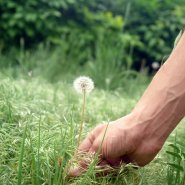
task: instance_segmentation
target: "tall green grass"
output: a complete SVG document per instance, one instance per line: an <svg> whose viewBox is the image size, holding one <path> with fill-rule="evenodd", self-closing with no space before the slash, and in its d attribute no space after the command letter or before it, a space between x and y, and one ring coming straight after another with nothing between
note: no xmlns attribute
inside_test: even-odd
<svg viewBox="0 0 185 185"><path fill-rule="evenodd" d="M179 135L175 137L174 142L169 144L169 149L165 152L168 154L169 158L167 173L167 181L168 185L181 185L185 184L185 139L184 135L179 134Z"/></svg>
<svg viewBox="0 0 185 185"><path fill-rule="evenodd" d="M50 185L81 184L111 184L136 185L140 184L145 185L167 184L172 185L177 182L181 185L184 179L184 140L181 140L181 147L174 142L174 135L172 134L169 139L174 147L166 154L167 144L164 148L153 162L146 167L136 169L129 165L119 170L104 177L96 176L95 170L96 159L92 162L87 172L80 177L69 179L65 171L66 166L72 157L77 145L77 137L79 128L81 103L80 99L73 90L72 83L77 76L86 74L91 76L95 83L96 88L92 93L87 102L86 122L82 138L97 124L109 120L113 120L128 114L132 109L142 94L150 79L145 74L141 74L130 70L130 63L123 59L122 53L123 49L119 44L105 47L105 41L99 41L97 44L97 49L94 57L89 57L89 61L84 65L80 63L81 58L75 58L70 55L60 47L56 49L42 46L36 51L25 51L23 45L18 53L13 51L9 53L10 56L0 54L0 160L0 185L8 184L12 185L17 184L46 184ZM185 127L183 123L176 130L184 133ZM177 165L183 166L178 171ZM168 160L169 155L171 161Z"/></svg>
<svg viewBox="0 0 185 185"><path fill-rule="evenodd" d="M4 71L0 76L1 80L0 85L0 156L0 181L2 185L7 184L47 184L51 185L56 184L113 184L123 184L127 185L146 184L164 184L168 182L167 177L167 173L169 173L167 155L163 149L160 153L156 160L144 168L139 169L135 169L131 167L123 168L116 172L104 177L96 176L93 162L88 172L80 177L71 179L66 178L66 174L62 173L73 154L76 148L76 137L79 127L79 112L81 107L81 103L78 97L74 91L71 83L67 83L62 79L55 83L51 83L40 76L29 76L23 72L14 79L9 72ZM112 120L125 115L130 112L142 93L146 84L143 80L132 80L133 92L121 91L110 92L96 88L87 101L87 109L86 122L84 130L83 137L97 124L103 121ZM176 129L181 131L185 129L184 124L182 124ZM128 81L127 89L132 82ZM169 140L173 141L173 134ZM185 152L182 147L181 151ZM170 177L175 179L175 176Z"/></svg>
<svg viewBox="0 0 185 185"><path fill-rule="evenodd" d="M24 42L20 42L20 48L12 49L6 53L0 53L0 61L1 71L15 78L20 77L22 74L25 77L37 76L41 76L51 82L55 82L60 81L61 78L67 82L72 81L73 75L87 75L94 79L98 88L109 90L114 90L125 86L127 79L135 79L139 77L138 73L131 69L133 61L132 57L134 44L129 40L132 40L129 35L125 34L125 36L118 35L115 39L111 34L108 36L105 34L99 34L99 36L92 46L87 46L83 52L78 39L76 39L76 34L71 34L68 42L61 39L60 45L56 47L44 43L37 46L35 49L25 50L24 46ZM92 47L94 48L92 52L88 52L88 49L92 51Z"/></svg>

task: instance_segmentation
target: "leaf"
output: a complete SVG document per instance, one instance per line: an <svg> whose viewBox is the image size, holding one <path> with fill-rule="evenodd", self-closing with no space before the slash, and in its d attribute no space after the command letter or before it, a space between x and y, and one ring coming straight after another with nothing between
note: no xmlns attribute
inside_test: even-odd
<svg viewBox="0 0 185 185"><path fill-rule="evenodd" d="M184 172L184 170L182 166L172 163L166 163L172 167L176 168L176 169L181 171Z"/></svg>
<svg viewBox="0 0 185 185"><path fill-rule="evenodd" d="M185 152L182 152L182 154L185 160Z"/></svg>
<svg viewBox="0 0 185 185"><path fill-rule="evenodd" d="M173 145L172 143L168 145L178 151L179 154L180 150L179 147L174 144Z"/></svg>
<svg viewBox="0 0 185 185"><path fill-rule="evenodd" d="M35 22L37 19L37 15L34 13L27 13L25 16L25 20L29 22Z"/></svg>
<svg viewBox="0 0 185 185"><path fill-rule="evenodd" d="M184 148L185 148L185 142L177 141L177 144Z"/></svg>
<svg viewBox="0 0 185 185"><path fill-rule="evenodd" d="M166 153L167 153L182 160L181 154L180 156L178 153L177 153L169 151L166 151Z"/></svg>

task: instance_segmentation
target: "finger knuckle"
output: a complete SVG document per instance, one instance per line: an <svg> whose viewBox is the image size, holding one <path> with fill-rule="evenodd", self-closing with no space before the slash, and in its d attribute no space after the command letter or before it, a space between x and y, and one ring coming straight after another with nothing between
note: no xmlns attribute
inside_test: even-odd
<svg viewBox="0 0 185 185"><path fill-rule="evenodd" d="M104 128L105 124L99 124L94 128L97 130Z"/></svg>
<svg viewBox="0 0 185 185"><path fill-rule="evenodd" d="M94 151L98 151L100 147L100 146L99 142L96 141L94 142L92 147Z"/></svg>

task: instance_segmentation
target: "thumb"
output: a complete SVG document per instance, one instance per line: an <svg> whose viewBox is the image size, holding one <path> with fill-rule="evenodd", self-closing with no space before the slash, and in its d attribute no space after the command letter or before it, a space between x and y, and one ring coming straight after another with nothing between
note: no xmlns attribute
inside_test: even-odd
<svg viewBox="0 0 185 185"><path fill-rule="evenodd" d="M94 158L95 152L97 151L91 150L91 149L96 138L99 134L101 131L103 127L103 125L98 125L94 130L90 132L86 138L80 145L77 153L75 157L74 155L74 158L78 158L79 155L80 157L79 162L77 166L70 167L68 175L71 176L79 176L84 172L86 171L90 163Z"/></svg>

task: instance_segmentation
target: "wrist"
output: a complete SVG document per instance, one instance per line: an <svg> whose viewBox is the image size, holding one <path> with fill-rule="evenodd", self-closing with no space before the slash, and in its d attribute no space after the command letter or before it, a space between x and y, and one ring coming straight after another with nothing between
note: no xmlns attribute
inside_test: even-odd
<svg viewBox="0 0 185 185"><path fill-rule="evenodd" d="M166 105L165 104L164 102L158 102L162 104L160 105L155 106L151 105L145 109L138 107L131 113L134 124L137 125L138 129L143 135L143 139L147 141L148 140L152 141L157 144L162 146L166 140L167 138L174 129L178 123L179 123L182 118L183 117L177 113L175 107L176 103L172 104L170 103Z"/></svg>
<svg viewBox="0 0 185 185"><path fill-rule="evenodd" d="M156 134L154 125L150 125L150 120L145 118L144 114L137 112L132 112L132 113L116 121L119 125L122 130L123 128L123 137L124 135L123 142L124 142L129 143L129 145L125 147L127 148L127 153L129 153L129 158L132 162L137 164L141 166L143 166L150 162L156 155L161 149L164 143L164 139L163 141L159 136L161 134Z"/></svg>
<svg viewBox="0 0 185 185"><path fill-rule="evenodd" d="M175 59L172 56L161 68L155 76L138 103L134 109L131 114L132 114L136 124L142 125L143 128L147 137L152 138L158 142L164 143L166 139L183 117L185 113L185 109L184 104L185 100L184 85L184 79L181 79L182 73L175 73L174 70L173 63ZM181 60L176 60L179 61Z"/></svg>

